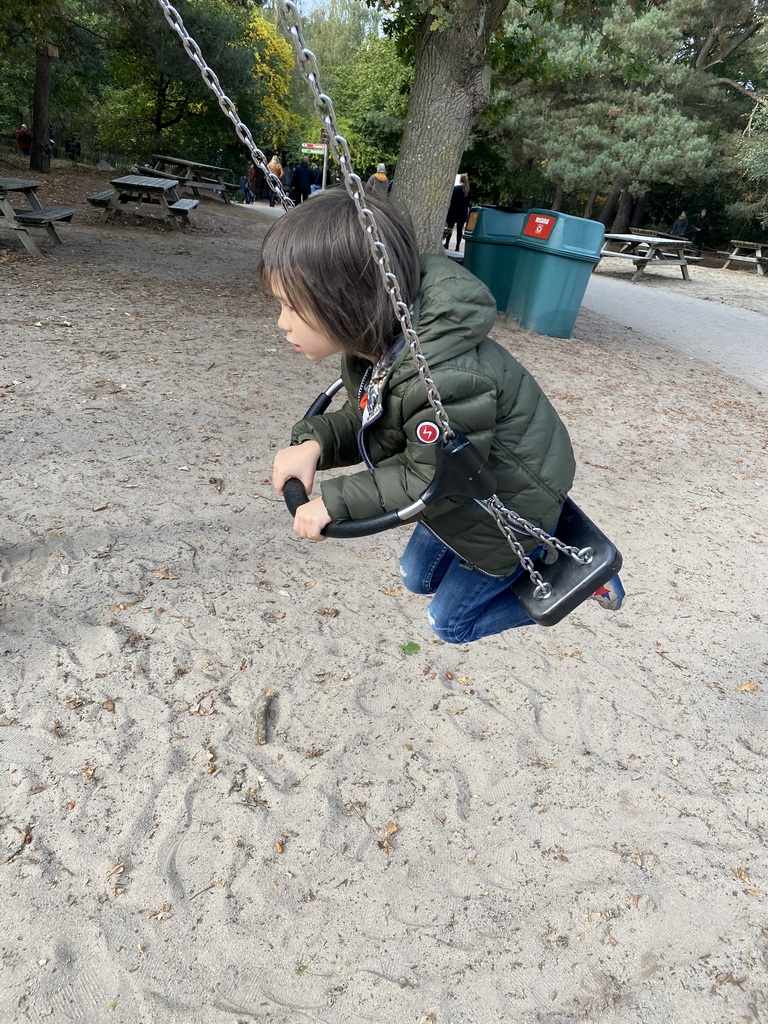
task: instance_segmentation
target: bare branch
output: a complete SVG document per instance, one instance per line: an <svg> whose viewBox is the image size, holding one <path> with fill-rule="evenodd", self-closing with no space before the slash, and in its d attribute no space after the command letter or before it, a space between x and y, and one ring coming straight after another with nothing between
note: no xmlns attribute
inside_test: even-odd
<svg viewBox="0 0 768 1024"><path fill-rule="evenodd" d="M749 98L752 102L766 106L768 106L768 99L747 88L740 83L728 78L712 79L710 84L727 86L732 88Z"/></svg>
<svg viewBox="0 0 768 1024"><path fill-rule="evenodd" d="M742 36L734 40L726 50L715 59L707 63L699 65L698 60L696 65L699 70L707 71L719 64L724 62L744 43L764 27L765 22L756 22L747 29ZM704 51L702 51L702 56L704 55Z"/></svg>

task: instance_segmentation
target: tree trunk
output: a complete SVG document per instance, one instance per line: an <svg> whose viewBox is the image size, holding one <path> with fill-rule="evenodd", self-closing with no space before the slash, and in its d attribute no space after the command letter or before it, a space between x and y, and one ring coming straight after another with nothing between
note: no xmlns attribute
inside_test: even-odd
<svg viewBox="0 0 768 1024"><path fill-rule="evenodd" d="M50 124L49 115L51 84L51 60L46 43L38 45L35 52L36 66L33 99L32 140L30 151L30 170L45 174L50 172L51 149L49 128Z"/></svg>
<svg viewBox="0 0 768 1024"><path fill-rule="evenodd" d="M556 184L555 193L550 208L554 211L559 211L561 210L564 198L564 188L562 184Z"/></svg>
<svg viewBox="0 0 768 1024"><path fill-rule="evenodd" d="M632 211L633 197L626 187L622 192L615 218L611 227L611 233L616 233L623 234L628 233L630 222L630 216Z"/></svg>
<svg viewBox="0 0 768 1024"><path fill-rule="evenodd" d="M607 228L614 217L623 186L621 182L614 182L610 192L602 208L599 219Z"/></svg>
<svg viewBox="0 0 768 1024"><path fill-rule="evenodd" d="M598 188L596 185L592 190L584 207L582 217L586 219L591 219L593 216L595 204L598 192Z"/></svg>
<svg viewBox="0 0 768 1024"><path fill-rule="evenodd" d="M432 19L428 16L420 27L416 41L415 78L392 191L393 197L407 208L413 221L419 246L423 252L443 252L442 237L454 180L472 128L477 116L489 103L491 78L487 52L489 41L509 0L485 0L469 3L459 1L449 4L452 20L450 27L432 30Z"/></svg>
<svg viewBox="0 0 768 1024"><path fill-rule="evenodd" d="M648 190L636 199L633 208L630 223L630 227L639 228L643 219L644 219L648 196Z"/></svg>

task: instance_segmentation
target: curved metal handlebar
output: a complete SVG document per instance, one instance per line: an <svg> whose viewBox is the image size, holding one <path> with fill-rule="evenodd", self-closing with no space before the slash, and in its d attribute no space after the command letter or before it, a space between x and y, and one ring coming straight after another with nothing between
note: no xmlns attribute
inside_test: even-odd
<svg viewBox="0 0 768 1024"><path fill-rule="evenodd" d="M466 436L454 430L454 436L447 441L437 441L435 473L433 479L417 500L404 508L361 520L346 520L330 524L322 531L324 536L341 539L373 535L404 524L433 502L446 497L462 497L467 500L491 498L497 488L495 476ZM284 497L289 511L294 517L298 508L309 501L304 485L297 478L290 478L284 484ZM324 392L318 396L307 411L304 418L322 414L328 407L335 393L342 387L343 382L340 377Z"/></svg>
<svg viewBox="0 0 768 1024"><path fill-rule="evenodd" d="M393 511L378 516L360 520L347 520L329 523L323 531L323 535L331 538L348 539L376 534L404 524L405 520L400 517L398 511ZM291 478L284 484L284 498L289 511L294 517L299 506L310 501L302 482L295 478Z"/></svg>

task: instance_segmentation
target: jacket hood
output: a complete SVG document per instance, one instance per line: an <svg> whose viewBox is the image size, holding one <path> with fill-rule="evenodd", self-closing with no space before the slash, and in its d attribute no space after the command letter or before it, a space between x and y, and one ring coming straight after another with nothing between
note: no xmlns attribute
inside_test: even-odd
<svg viewBox="0 0 768 1024"><path fill-rule="evenodd" d="M454 357L476 347L486 338L496 319L496 303L489 289L473 275L451 259L441 255L426 254L421 256L421 284L419 298L414 312L413 325L419 336L427 361L437 363Z"/></svg>

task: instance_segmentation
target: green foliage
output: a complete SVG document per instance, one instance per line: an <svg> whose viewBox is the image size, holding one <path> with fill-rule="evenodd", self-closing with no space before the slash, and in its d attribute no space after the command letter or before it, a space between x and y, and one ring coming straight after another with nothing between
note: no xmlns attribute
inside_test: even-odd
<svg viewBox="0 0 768 1024"><path fill-rule="evenodd" d="M395 165L407 111L412 81L412 70L402 61L392 40L384 37L371 37L359 49L350 63L328 68L328 78L339 117L340 129L349 143L354 165L360 173L370 173L380 161L390 169Z"/></svg>
<svg viewBox="0 0 768 1024"><path fill-rule="evenodd" d="M318 59L323 87L333 99L340 131L349 144L354 166L362 174L368 174L380 162L386 162L389 171L395 166L408 105L413 71L403 60L394 41L381 35L382 14L357 0L330 0L326 4L315 7L303 20L305 42ZM300 141L319 141L320 124L304 80L297 73L294 77L291 100L293 109L300 112L301 127L291 135L287 149L289 158L298 159Z"/></svg>
<svg viewBox="0 0 768 1024"><path fill-rule="evenodd" d="M543 179L574 193L588 194L595 187L606 192L618 182L636 196L658 181L704 191L717 170L717 153L724 139L750 107L743 90L767 82L755 58L764 2L749 3L742 0L667 0L663 2L604 5L560 3L551 10L526 4L512 4L502 38L496 44L499 91L485 119L486 129L507 154L509 168L530 179L537 168Z"/></svg>
<svg viewBox="0 0 768 1024"><path fill-rule="evenodd" d="M0 131L7 135L30 117L34 79L34 48L41 35L59 47L59 57L53 62L51 121L59 141L70 132L82 140L84 151L113 150L138 159L159 148L173 148L212 162L218 149L224 149L227 162L243 160L243 148L156 2L145 0L9 0L0 13L0 27L5 29L0 46ZM176 6L190 32L256 138L265 148L281 145L297 119L288 106L288 86L293 63L291 47L253 4L239 4L226 0L179 0Z"/></svg>
<svg viewBox="0 0 768 1024"><path fill-rule="evenodd" d="M107 146L144 156L161 147L212 161L218 149L224 149L226 162L240 161L241 148L211 93L153 0L117 0L112 26L110 72L114 85L105 88L98 109L99 134ZM266 148L281 143L288 131L292 120L284 105L291 59L290 47L257 11L239 7L222 0L184 0L177 5L188 32L197 41L205 59L215 71L225 92L233 99L241 117Z"/></svg>

